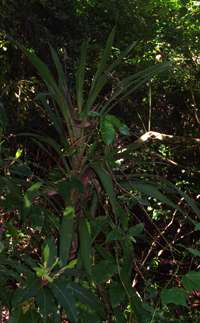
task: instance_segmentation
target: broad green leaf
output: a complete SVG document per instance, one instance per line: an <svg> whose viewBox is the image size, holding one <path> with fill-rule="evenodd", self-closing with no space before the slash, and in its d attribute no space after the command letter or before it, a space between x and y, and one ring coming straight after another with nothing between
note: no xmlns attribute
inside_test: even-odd
<svg viewBox="0 0 200 323"><path fill-rule="evenodd" d="M91 276L91 239L90 224L87 219L83 218L81 218L79 224L79 236L80 248L80 252L81 260L86 271L89 276Z"/></svg>
<svg viewBox="0 0 200 323"><path fill-rule="evenodd" d="M72 178L59 182L57 186L58 186L58 189L59 195L60 193L63 198L63 199L69 203L70 203L70 196L71 190L75 190L80 193L82 193L84 192L84 188L82 182L76 177L72 177Z"/></svg>
<svg viewBox="0 0 200 323"><path fill-rule="evenodd" d="M116 132L113 126L113 124L108 121L104 119L101 123L101 132L102 138L105 144L108 145L112 144L114 142L115 138Z"/></svg>
<svg viewBox="0 0 200 323"><path fill-rule="evenodd" d="M34 323L39 322L40 318L39 314L33 309L30 309L25 312L21 309L23 308L19 308L11 312L8 323L28 323L26 322Z"/></svg>
<svg viewBox="0 0 200 323"><path fill-rule="evenodd" d="M108 280L112 278L112 276L118 272L118 270L117 265L109 260L101 260L99 263L94 266L92 272L93 278L96 284L99 284L104 283Z"/></svg>
<svg viewBox="0 0 200 323"><path fill-rule="evenodd" d="M72 289L71 290L73 294L80 302L89 306L92 310L101 315L103 314L103 308L99 302L98 298L88 289L84 288L81 286L75 283L72 282L68 284L68 289Z"/></svg>
<svg viewBox="0 0 200 323"><path fill-rule="evenodd" d="M186 290L191 291L196 290L200 290L200 272L195 271L191 271L189 272L185 275L182 278L182 283Z"/></svg>
<svg viewBox="0 0 200 323"><path fill-rule="evenodd" d="M36 205L31 205L30 208L26 209L24 209L22 214L24 218L24 221L29 220L31 220L31 224L34 229L41 231L41 230L43 227L45 219L46 213L47 215L47 211L46 209Z"/></svg>
<svg viewBox="0 0 200 323"><path fill-rule="evenodd" d="M114 229L108 233L106 237L106 241L113 241L117 240L119 241L124 239L125 237L121 230L116 228L117 229Z"/></svg>
<svg viewBox="0 0 200 323"><path fill-rule="evenodd" d="M21 303L35 296L39 291L41 289L41 285L37 279L34 279L32 278L26 282L26 286L23 288L18 288L15 292L12 298L12 306L15 307L19 306Z"/></svg>
<svg viewBox="0 0 200 323"><path fill-rule="evenodd" d="M119 129L122 125L121 121L115 116L110 114L106 114L108 115L105 115L104 119L108 122L112 124L114 128L115 127L117 129Z"/></svg>
<svg viewBox="0 0 200 323"><path fill-rule="evenodd" d="M21 178L23 178L28 177L32 175L32 171L29 166L28 166L24 164L16 165L14 164L10 169L11 175L16 176L16 175Z"/></svg>
<svg viewBox="0 0 200 323"><path fill-rule="evenodd" d="M124 124L123 123L121 127L120 125L119 131L122 135L129 136L130 134L128 126Z"/></svg>
<svg viewBox="0 0 200 323"><path fill-rule="evenodd" d="M22 314L23 316L23 312L21 307L19 307L15 309L13 311L13 308L10 314L8 323L20 323L20 318Z"/></svg>
<svg viewBox="0 0 200 323"><path fill-rule="evenodd" d="M123 281L124 286L126 286L126 290L129 296L130 300L131 310L133 311L136 321L142 323L149 323L149 311L145 308L145 304L142 302L140 298L137 294L134 288L132 288L130 282L128 286L124 280Z"/></svg>
<svg viewBox="0 0 200 323"><path fill-rule="evenodd" d="M36 302L39 307L39 311L42 315L45 320L47 319L48 315L54 312L55 311L57 311L57 307L55 303L54 297L50 290L46 287L42 287L40 291L36 296Z"/></svg>
<svg viewBox="0 0 200 323"><path fill-rule="evenodd" d="M195 226L195 231L200 231L200 223L197 223Z"/></svg>
<svg viewBox="0 0 200 323"><path fill-rule="evenodd" d="M135 237L137 237L141 236L142 232L143 234L144 228L144 224L142 223L140 223L134 226L129 228L128 233L128 235Z"/></svg>
<svg viewBox="0 0 200 323"><path fill-rule="evenodd" d="M123 302L126 295L125 292L124 287L120 284L116 282L113 282L109 288L109 292L111 304L113 308L117 307L119 305Z"/></svg>
<svg viewBox="0 0 200 323"><path fill-rule="evenodd" d="M61 280L56 280L58 281L54 281L51 285L50 283L49 286L53 293L59 305L61 306L65 309L68 319L72 321L73 322L78 322L78 313L75 304L75 300L73 295L70 289L68 289L67 284L66 282Z"/></svg>
<svg viewBox="0 0 200 323"><path fill-rule="evenodd" d="M187 295L185 290L181 288L172 288L170 289L163 289L161 292L161 298L163 305L173 304L178 305L187 306Z"/></svg>
<svg viewBox="0 0 200 323"><path fill-rule="evenodd" d="M191 248L186 248L191 254L195 256L200 257L200 250L195 249Z"/></svg>
<svg viewBox="0 0 200 323"><path fill-rule="evenodd" d="M72 241L73 232L73 228L75 212L73 207L67 207L64 211L62 220L61 224L60 235L59 254L60 260L60 264L61 266L65 266L68 262L69 255Z"/></svg>

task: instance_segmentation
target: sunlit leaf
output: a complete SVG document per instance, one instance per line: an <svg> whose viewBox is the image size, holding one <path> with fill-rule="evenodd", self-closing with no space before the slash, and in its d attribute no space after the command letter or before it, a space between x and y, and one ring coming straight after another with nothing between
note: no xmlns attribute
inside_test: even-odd
<svg viewBox="0 0 200 323"><path fill-rule="evenodd" d="M112 144L114 142L115 138L115 134L116 134L115 130L113 126L109 121L105 120L103 120L101 124L101 132L102 138L105 144L108 145Z"/></svg>
<svg viewBox="0 0 200 323"><path fill-rule="evenodd" d="M20 158L23 152L23 149L19 148L18 148L15 154L15 158L18 159Z"/></svg>

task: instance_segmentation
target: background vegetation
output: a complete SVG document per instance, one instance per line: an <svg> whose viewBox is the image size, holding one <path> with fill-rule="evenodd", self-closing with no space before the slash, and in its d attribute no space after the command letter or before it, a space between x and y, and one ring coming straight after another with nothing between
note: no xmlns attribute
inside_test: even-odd
<svg viewBox="0 0 200 323"><path fill-rule="evenodd" d="M2 322L139 322L199 322L200 291L199 248L200 214L199 205L200 85L199 79L200 71L200 6L198 1L174 0L112 0L108 1L84 0L32 0L28 1L0 0L0 7L0 171L0 301Z"/></svg>

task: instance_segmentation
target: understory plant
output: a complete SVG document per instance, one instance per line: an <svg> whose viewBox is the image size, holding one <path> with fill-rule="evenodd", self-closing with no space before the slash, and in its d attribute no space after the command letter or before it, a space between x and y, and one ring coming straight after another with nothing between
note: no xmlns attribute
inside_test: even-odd
<svg viewBox="0 0 200 323"><path fill-rule="evenodd" d="M87 71L87 42L82 43L80 61L75 76L75 90L68 87L67 79L58 55L54 49L50 47L51 55L57 74L56 78L48 67L32 50L22 49L30 61L34 65L46 86L47 91L37 94L36 100L54 130L54 136L50 137L45 132L20 134L31 139L44 154L48 165L48 159L52 159L53 165L41 176L35 175L29 162L25 163L20 161L22 151L18 150L9 164L2 163L2 182L1 193L3 197L2 207L5 212L11 212L16 216L9 218L4 230L4 240L8 242L1 249L1 270L3 274L1 281L1 289L10 286L5 298L2 296L2 305L9 309L11 322L124 322L155 322L161 319L152 304L144 299L142 293L138 291L133 280L134 261L138 242L146 239L144 222L139 218L134 218L130 210L135 203L147 204L150 197L185 217L185 212L176 202L176 196L183 197L198 218L199 208L192 199L164 178L155 179L148 175L142 176L126 172L125 160L134 165L135 148L123 144L122 136L130 137L129 128L118 118L114 115L113 110L124 99L155 76L168 68L168 64L159 64L120 79L114 77L116 69L124 59L134 48L135 43L122 53L114 62L110 62L115 31L114 29L109 36L93 77L88 82ZM191 282L199 283L199 273L191 272L182 279L183 289L174 288L163 290L161 296L163 304L176 303L173 298L175 293L181 297L181 305L186 305L188 293L193 288ZM198 226L198 222L191 219L193 225Z"/></svg>

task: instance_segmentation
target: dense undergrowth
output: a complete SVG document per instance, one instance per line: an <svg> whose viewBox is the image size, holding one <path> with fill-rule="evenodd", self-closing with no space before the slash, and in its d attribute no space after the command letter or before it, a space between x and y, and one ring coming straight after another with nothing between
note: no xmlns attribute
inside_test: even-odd
<svg viewBox="0 0 200 323"><path fill-rule="evenodd" d="M10 28L7 23L13 12L12 1L2 8L4 25L1 32L0 55L4 67L1 73L2 92L0 106L0 273L0 301L2 322L20 323L69 322L120 322L154 323L163 322L199 322L200 308L199 233L200 229L199 186L199 76L198 45L196 40L199 30L194 21L198 20L199 10L189 1L187 6L180 1L168 1L168 6L161 0L135 6L128 0L127 6L117 3L122 16L116 14L113 1L95 5L95 1L70 2L70 15L61 19L77 26L67 41L73 55L69 57L64 44L64 32L55 36L51 31L50 17L55 13L58 21L61 17L62 1L55 5L48 1L31 1L27 8L32 7L34 13L40 8L39 22L41 29L38 45L34 38L30 40L22 28L19 11ZM104 21L105 10L114 10L119 25L111 31L103 48L92 40L97 39L101 43L98 24L104 20L103 30L108 31L114 23L112 17ZM139 33L131 46L123 51L114 42L115 33L119 45L125 45L131 38L131 32L121 22L131 22L133 18L137 20ZM49 39L59 50L50 46L43 48L46 41L41 18L49 29ZM20 59L20 67L16 68L9 56L13 53ZM86 34L92 39L83 42L77 59L77 45ZM96 10L95 27L88 17ZM152 28L148 32L144 30L149 16ZM18 34L14 35L13 24L17 26ZM39 47L43 60L36 54ZM123 30L127 39L122 38ZM174 39L174 29L178 33ZM38 16L29 16L34 20Z"/></svg>

